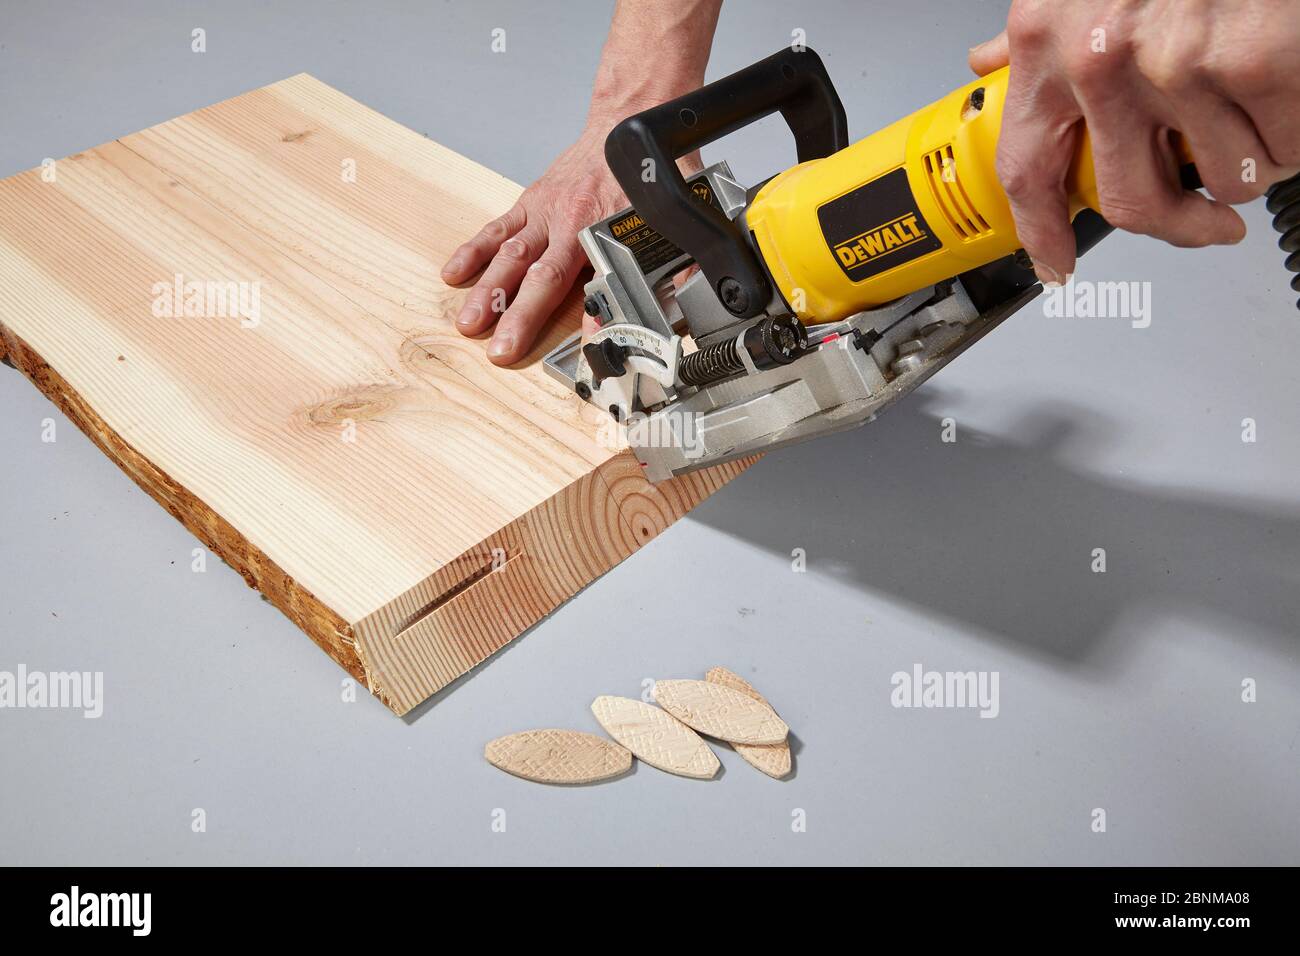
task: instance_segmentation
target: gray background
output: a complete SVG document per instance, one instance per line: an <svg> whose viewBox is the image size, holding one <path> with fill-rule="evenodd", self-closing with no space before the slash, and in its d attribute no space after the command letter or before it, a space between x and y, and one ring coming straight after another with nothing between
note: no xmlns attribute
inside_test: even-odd
<svg viewBox="0 0 1300 956"><path fill-rule="evenodd" d="M774 454L406 723L369 698L342 703L339 668L219 561L191 573L192 537L128 480L20 376L0 369L0 668L103 670L106 713L95 722L68 711L0 710L0 861L8 863L1300 863L1299 614L1300 327L1262 203L1245 208L1251 236L1237 248L1182 252L1139 237L1115 236L1087 259L1081 278L1151 281L1154 322L1140 331L1123 319L1048 319L1032 305L898 409L868 428ZM0 174L9 175L303 70L521 183L536 177L580 129L610 3L14 3L0 8ZM528 784L487 766L481 745L496 735L539 725L597 729L586 707L597 693L637 695L645 678L695 676L721 662L752 679L796 728L797 777L778 784L723 751L724 775L704 784L642 767L617 782L572 790ZM828 63L859 137L965 82L967 47L997 32L1002 2L731 2L723 12L710 78L774 51L800 26ZM1001 716L890 707L890 675L918 663L932 669L1000 672ZM771 119L708 150L751 181L794 161L787 134ZM508 53L489 53L490 29L507 28ZM1109 573L1089 572L1092 548L1108 549ZM190 53L192 27L207 29L208 53ZM958 443L939 442L943 417L957 419ZM44 417L59 419L58 442L39 441ZM1092 808L1108 810L1108 832L1090 832ZM791 573L790 551L806 548L808 573ZM1258 680L1258 703L1240 702L1244 677ZM1245 416L1258 420L1258 443L1239 440ZM207 833L190 832L194 807L207 811ZM807 832L791 832L793 809L806 811ZM506 833L491 832L494 809L506 809Z"/></svg>

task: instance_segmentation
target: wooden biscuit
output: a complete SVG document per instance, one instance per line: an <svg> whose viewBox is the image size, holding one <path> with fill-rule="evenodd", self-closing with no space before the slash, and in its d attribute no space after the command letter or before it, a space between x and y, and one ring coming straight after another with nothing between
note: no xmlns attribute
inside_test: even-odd
<svg viewBox="0 0 1300 956"><path fill-rule="evenodd" d="M654 692L656 702L672 715L701 733L733 743L762 744L776 744L785 740L789 728L768 704L745 693L720 684L698 680L656 680Z"/></svg>
<svg viewBox="0 0 1300 956"><path fill-rule="evenodd" d="M749 764L765 774L777 779L787 776L792 768L792 756L788 740L775 745L733 744L734 749ZM765 698L751 685L738 675L724 667L715 667L706 674L705 681L739 691L763 703L768 704Z"/></svg>
<svg viewBox="0 0 1300 956"><path fill-rule="evenodd" d="M638 700L614 696L601 696L592 701L591 710L604 729L617 741L646 763L670 773L700 779L713 778L720 766L718 758L708 746L695 732L665 711Z"/></svg>
<svg viewBox="0 0 1300 956"><path fill-rule="evenodd" d="M627 749L613 742L585 732L560 729L537 729L500 737L489 742L485 747L484 757L496 767L519 777L539 782L562 784L583 784L611 778L627 772L631 768L632 756Z"/></svg>

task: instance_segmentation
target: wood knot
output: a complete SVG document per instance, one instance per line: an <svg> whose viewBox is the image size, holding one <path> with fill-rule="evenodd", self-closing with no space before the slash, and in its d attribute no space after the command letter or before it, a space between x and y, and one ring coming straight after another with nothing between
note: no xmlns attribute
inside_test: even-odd
<svg viewBox="0 0 1300 956"><path fill-rule="evenodd" d="M323 402L310 409L308 413L309 420L315 424L333 425L347 420L362 421L377 419L396 405L394 397L383 390L375 389L352 392Z"/></svg>
<svg viewBox="0 0 1300 956"><path fill-rule="evenodd" d="M428 331L417 330L404 337L399 346L399 354L401 362L404 367L414 367L437 357L438 343L436 334Z"/></svg>
<svg viewBox="0 0 1300 956"><path fill-rule="evenodd" d="M633 516L632 521L633 530L638 542L644 544L653 538L661 529L660 524L652 519L648 514L640 513Z"/></svg>

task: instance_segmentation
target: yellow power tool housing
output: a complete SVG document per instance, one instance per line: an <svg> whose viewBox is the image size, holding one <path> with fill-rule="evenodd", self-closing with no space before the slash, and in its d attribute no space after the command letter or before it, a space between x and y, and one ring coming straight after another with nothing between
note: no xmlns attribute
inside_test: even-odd
<svg viewBox="0 0 1300 956"><path fill-rule="evenodd" d="M745 218L769 274L792 311L807 324L836 321L1014 253L1020 246L1007 197L996 173L995 160L1009 73L1006 67L961 89L832 155L799 164L769 180L751 201ZM1067 186L1072 214L1098 205L1091 155L1085 138L1076 153Z"/></svg>
<svg viewBox="0 0 1300 956"><path fill-rule="evenodd" d="M974 81L850 146L843 107L819 57L810 50L785 50L687 95L623 120L606 139L606 158L639 217L699 263L722 305L739 320L786 310L807 325L834 322L1008 256L1021 248L1009 204L995 169L1009 75L1008 67ZM677 170L673 160L775 111L781 113L795 137L799 163L769 180L749 196L743 216L730 218L690 189ZM1071 215L1099 205L1089 141L1085 130L1077 141L1067 186ZM786 308L772 302L773 285Z"/></svg>

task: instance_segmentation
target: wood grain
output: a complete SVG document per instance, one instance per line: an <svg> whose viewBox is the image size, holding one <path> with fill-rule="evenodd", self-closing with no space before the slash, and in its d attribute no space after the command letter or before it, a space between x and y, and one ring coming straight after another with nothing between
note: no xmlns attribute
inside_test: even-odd
<svg viewBox="0 0 1300 956"><path fill-rule="evenodd" d="M595 735L578 731L557 729L540 729L507 735L489 742L485 747L485 758L496 767L514 775L537 782L564 784L586 784L621 775L631 769L632 754L624 747Z"/></svg>
<svg viewBox="0 0 1300 956"><path fill-rule="evenodd" d="M580 294L571 295L535 352L513 370L486 361L483 341L460 337L451 321L466 292L442 284L437 267L470 232L514 202L520 187L362 106L309 76L300 75L56 162L52 178L37 169L0 181L0 353L27 376L140 485L392 709L402 714L493 653L665 528L749 464L745 461L652 486L626 449L601 444L596 413L542 373L541 355L580 324ZM218 308L190 316L159 314L159 291L179 275L186 281L257 291L257 321Z"/></svg>
<svg viewBox="0 0 1300 956"><path fill-rule="evenodd" d="M639 759L652 766L670 773L700 779L713 778L720 766L717 756L695 732L663 710L638 700L613 696L601 696L592 701L591 710L606 732Z"/></svg>
<svg viewBox="0 0 1300 956"><path fill-rule="evenodd" d="M778 744L762 745L734 743L733 748L749 764L765 774L777 779L785 778L792 770L792 754L788 739ZM743 693L768 706L769 702L751 685L738 675L724 667L716 667L709 670L705 676L705 680Z"/></svg>
<svg viewBox="0 0 1300 956"><path fill-rule="evenodd" d="M789 728L767 703L749 695L721 684L698 680L657 680L654 685L654 700L669 713L702 734L733 743L776 744L785 740Z"/></svg>

